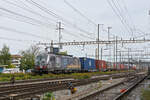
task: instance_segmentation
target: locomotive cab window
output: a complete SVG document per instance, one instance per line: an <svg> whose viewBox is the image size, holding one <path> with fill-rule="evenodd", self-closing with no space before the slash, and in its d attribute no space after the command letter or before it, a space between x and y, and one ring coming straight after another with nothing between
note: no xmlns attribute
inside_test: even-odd
<svg viewBox="0 0 150 100"><path fill-rule="evenodd" d="M38 55L35 60L35 64L40 66L41 65L45 65L47 60L47 55L43 54L39 55Z"/></svg>

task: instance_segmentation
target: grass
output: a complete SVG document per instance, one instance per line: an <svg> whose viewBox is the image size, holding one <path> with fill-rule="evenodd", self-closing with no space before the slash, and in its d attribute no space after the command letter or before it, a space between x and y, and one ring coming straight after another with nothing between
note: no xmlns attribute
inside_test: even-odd
<svg viewBox="0 0 150 100"><path fill-rule="evenodd" d="M124 72L128 72L126 71L113 71L109 72L95 72L83 73L79 73L65 74L50 74L52 73L48 74L44 74L40 76L40 75L25 74L21 73L10 74L6 74L0 73L0 82L9 81L10 81L10 80L13 76L14 75L15 76L15 80L21 80L36 79L51 78L67 78L82 79L86 79L91 78L91 76L97 75L101 75L108 74L106 75L117 73Z"/></svg>
<svg viewBox="0 0 150 100"><path fill-rule="evenodd" d="M148 89L143 89L142 91L142 95L141 100L150 100L150 90Z"/></svg>

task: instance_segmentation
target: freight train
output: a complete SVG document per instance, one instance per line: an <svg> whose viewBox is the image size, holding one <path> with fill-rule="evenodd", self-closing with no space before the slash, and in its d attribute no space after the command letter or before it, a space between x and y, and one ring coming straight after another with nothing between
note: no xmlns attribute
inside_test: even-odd
<svg viewBox="0 0 150 100"><path fill-rule="evenodd" d="M77 58L78 57L74 57L71 55L62 54L54 53L42 53L38 55L35 60L35 67L33 71L36 73L66 73L83 72L88 72L105 71L119 70L123 70L128 69L126 68L128 67L123 64L118 64L114 65L113 63L102 60L97 60L90 58L85 57L81 57Z"/></svg>

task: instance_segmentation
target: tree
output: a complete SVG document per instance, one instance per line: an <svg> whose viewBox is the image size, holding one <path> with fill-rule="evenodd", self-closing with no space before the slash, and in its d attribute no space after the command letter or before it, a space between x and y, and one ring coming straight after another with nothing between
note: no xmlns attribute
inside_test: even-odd
<svg viewBox="0 0 150 100"><path fill-rule="evenodd" d="M25 70L32 69L34 67L35 63L35 56L38 55L38 54L40 50L40 48L34 45L35 46L32 46L28 49L24 51L21 51L22 58L21 61L20 69L23 70L24 69Z"/></svg>
<svg viewBox="0 0 150 100"><path fill-rule="evenodd" d="M17 67L13 64L10 64L10 66L9 64L7 68L15 68Z"/></svg>
<svg viewBox="0 0 150 100"><path fill-rule="evenodd" d="M9 46L8 48L5 44L0 52L0 64L5 65L10 65L11 63L11 55L9 50Z"/></svg>

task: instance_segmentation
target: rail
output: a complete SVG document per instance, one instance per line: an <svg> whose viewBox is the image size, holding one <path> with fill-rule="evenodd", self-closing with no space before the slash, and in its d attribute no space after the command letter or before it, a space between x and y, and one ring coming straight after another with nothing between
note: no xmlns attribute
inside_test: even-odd
<svg viewBox="0 0 150 100"><path fill-rule="evenodd" d="M17 99L22 98L31 97L37 94L41 94L48 91L55 91L65 89L69 88L68 87L68 82L71 82L74 86L78 86L88 84L95 82L98 82L100 80L105 80L111 78L109 77L118 78L129 76L135 75L133 74L135 73L131 73L127 74L125 73L123 74L119 74L121 75L115 74L117 75L111 75L102 77L87 79L78 80L70 79L54 80L48 81L42 82L44 81L33 83L21 84L17 84L5 86L0 86L0 100L2 100L12 98L16 100Z"/></svg>
<svg viewBox="0 0 150 100"><path fill-rule="evenodd" d="M145 80L145 78L149 77L147 76L146 76L131 86L124 92L114 98L113 100L120 100L131 91L140 83L144 80Z"/></svg>

